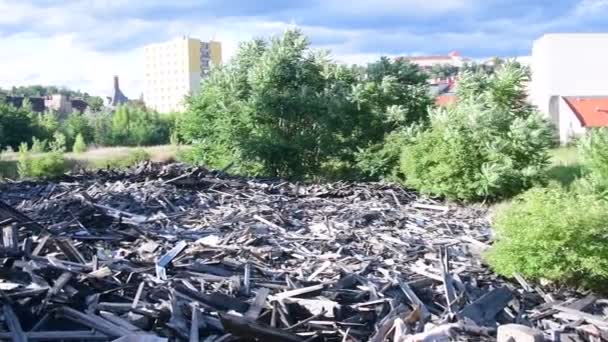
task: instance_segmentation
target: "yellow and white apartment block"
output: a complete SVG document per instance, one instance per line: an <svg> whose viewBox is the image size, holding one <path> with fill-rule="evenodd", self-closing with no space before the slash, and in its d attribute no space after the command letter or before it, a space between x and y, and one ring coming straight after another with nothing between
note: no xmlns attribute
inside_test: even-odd
<svg viewBox="0 0 608 342"><path fill-rule="evenodd" d="M164 43L151 44L145 47L145 90L144 97L146 105L162 113L185 110L185 100L186 96L197 93L200 89L202 79L208 74L211 67L220 64L222 52L221 43L216 41L204 42L198 39L184 36Z"/></svg>

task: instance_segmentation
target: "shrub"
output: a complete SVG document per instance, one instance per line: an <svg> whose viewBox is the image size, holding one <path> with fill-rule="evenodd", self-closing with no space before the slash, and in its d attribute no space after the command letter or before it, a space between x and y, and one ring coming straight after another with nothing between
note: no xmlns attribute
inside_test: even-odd
<svg viewBox="0 0 608 342"><path fill-rule="evenodd" d="M222 168L228 165L234 165L233 171L242 170L246 173L291 178L318 178L326 171L335 174L351 174L355 165L355 156L359 149L382 143L385 137L402 125L408 125L425 119L427 106L431 103L426 86L426 76L415 66L402 60L395 61L385 58L364 68L339 65L332 62L327 54L312 50L306 37L298 30L289 30L284 35L267 41L255 40L241 45L235 57L223 67L214 69L205 81L200 94L189 99L187 112L179 119L178 132L183 141L197 145L189 154L189 160L214 168Z"/></svg>
<svg viewBox="0 0 608 342"><path fill-rule="evenodd" d="M512 196L544 180L546 167L549 160L548 150L551 145L552 132L547 122L530 106L526 104L523 82L528 79L525 70L508 64L493 75L465 74L459 86L459 100L456 105L431 111L429 126L411 137L405 145L401 160L401 168L407 184L425 193L468 201L484 199L494 199Z"/></svg>
<svg viewBox="0 0 608 342"><path fill-rule="evenodd" d="M80 133L76 136L75 141L72 150L76 153L82 153L86 151L87 147L87 146L83 137Z"/></svg>
<svg viewBox="0 0 608 342"><path fill-rule="evenodd" d="M530 278L543 278L555 281L593 286L601 284L608 280L608 244L606 240L608 235L608 202L598 199L595 195L579 192L572 192L560 187L530 190L514 200L512 205L499 212L495 221L496 241L487 256L488 263L499 273L508 276L518 273Z"/></svg>
<svg viewBox="0 0 608 342"><path fill-rule="evenodd" d="M122 169L131 167L136 165L142 162L151 160L150 154L142 148L138 148L129 152L128 156L122 156L100 161L96 163L95 167L113 168Z"/></svg>
<svg viewBox="0 0 608 342"><path fill-rule="evenodd" d="M31 152L34 153L44 153L47 149L47 140L42 140L38 139L35 137L32 138L32 143Z"/></svg>
<svg viewBox="0 0 608 342"><path fill-rule="evenodd" d="M130 152L126 160L126 163L130 165L135 165L145 161L149 161L151 159L151 155L145 150L142 148L138 148Z"/></svg>
<svg viewBox="0 0 608 342"><path fill-rule="evenodd" d="M66 138L64 134L60 132L55 132L53 135L53 140L50 144L50 147L51 151L62 153L66 151Z"/></svg>
<svg viewBox="0 0 608 342"><path fill-rule="evenodd" d="M27 144L23 143L19 148L18 171L20 177L25 178L54 178L62 175L67 172L69 167L62 153L62 152L56 150L36 156L32 156L30 151L27 148Z"/></svg>
<svg viewBox="0 0 608 342"><path fill-rule="evenodd" d="M400 179L399 164L400 156L404 148L406 141L406 137L404 132L397 131L388 135L382 143L375 144L359 151L356 156L357 168L366 176L371 179L380 178L396 181Z"/></svg>
<svg viewBox="0 0 608 342"><path fill-rule="evenodd" d="M595 182L604 186L608 185L608 128L598 128L590 130L579 142L579 148L583 164L589 174L588 176Z"/></svg>
<svg viewBox="0 0 608 342"><path fill-rule="evenodd" d="M109 128L109 137L108 145L117 146L132 146L166 144L170 139L170 131L173 126L174 118L173 116L160 117L159 113L134 106L121 106L111 115L111 123L106 128L107 123L101 122L99 127L104 129Z"/></svg>
<svg viewBox="0 0 608 342"><path fill-rule="evenodd" d="M22 141L31 141L31 138L39 133L39 128L33 114L24 108L16 108L10 105L0 102L0 146L10 146L16 149Z"/></svg>
<svg viewBox="0 0 608 342"><path fill-rule="evenodd" d="M66 146L73 146L78 135L81 135L84 141L91 142L94 137L94 128L89 118L83 114L76 111L68 116L66 120L62 124L62 131L66 138Z"/></svg>

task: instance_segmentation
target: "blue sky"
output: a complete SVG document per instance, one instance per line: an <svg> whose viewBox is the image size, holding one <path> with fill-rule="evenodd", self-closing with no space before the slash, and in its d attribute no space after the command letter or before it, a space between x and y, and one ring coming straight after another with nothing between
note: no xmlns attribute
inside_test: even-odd
<svg viewBox="0 0 608 342"><path fill-rule="evenodd" d="M108 93L113 73L120 75L124 90L131 97L137 97L142 89L142 48L145 44L162 41L184 34L207 40L212 38L222 41L226 60L235 52L238 42L256 37L279 34L287 28L297 26L309 35L314 47L331 50L336 60L351 63L364 63L382 56L444 54L456 49L466 56L478 59L494 56L516 56L529 55L533 41L545 33L566 32L608 32L608 0L323 0L130 0L0 0L0 87L37 83L64 85L98 94Z"/></svg>

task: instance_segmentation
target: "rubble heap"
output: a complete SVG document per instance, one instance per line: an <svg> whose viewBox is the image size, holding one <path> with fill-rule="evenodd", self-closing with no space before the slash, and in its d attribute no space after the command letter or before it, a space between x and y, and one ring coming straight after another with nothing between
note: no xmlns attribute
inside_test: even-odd
<svg viewBox="0 0 608 342"><path fill-rule="evenodd" d="M567 341L598 340L608 337L608 302L589 294L528 284L521 276L512 282L496 276L482 263L480 255L488 246L491 236L485 210L447 205L423 198L403 188L374 183L340 183L308 185L258 179L231 178L217 172L177 165L144 164L126 172L105 171L71 176L57 183L33 183L23 182L0 184L0 226L3 238L0 253L0 292L2 311L0 339L25 340L142 341L376 341L495 340L500 326L500 335L509 336L510 322L539 329L519 332L529 337L542 331L546 339Z"/></svg>

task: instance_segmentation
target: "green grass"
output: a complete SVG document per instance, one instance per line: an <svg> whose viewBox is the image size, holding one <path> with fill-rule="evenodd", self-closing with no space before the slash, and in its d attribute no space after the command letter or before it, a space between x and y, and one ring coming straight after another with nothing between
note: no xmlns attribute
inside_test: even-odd
<svg viewBox="0 0 608 342"><path fill-rule="evenodd" d="M547 170L549 180L558 182L564 186L568 186L582 175L582 166L579 153L577 147L560 147L550 150L550 156L551 156L549 169ZM511 199L507 199L490 206L490 217L493 217L498 212L505 209L511 205Z"/></svg>
<svg viewBox="0 0 608 342"><path fill-rule="evenodd" d="M138 158L134 158L134 152L142 149L150 156L150 160L158 162L165 162L175 160L179 149L188 149L188 146L180 146L179 148L173 145L160 145L145 147L107 147L90 149L83 153L66 153L65 157L72 170L81 169L99 169L108 167L113 168L122 168L130 166L138 161ZM0 156L0 178L8 178L15 179L18 177L17 168L18 152L12 152L10 153L2 153Z"/></svg>
<svg viewBox="0 0 608 342"><path fill-rule="evenodd" d="M569 186L575 180L582 175L582 167L578 151L576 147L562 147L551 150L551 165L548 171L548 176L550 180L556 181L565 186Z"/></svg>

